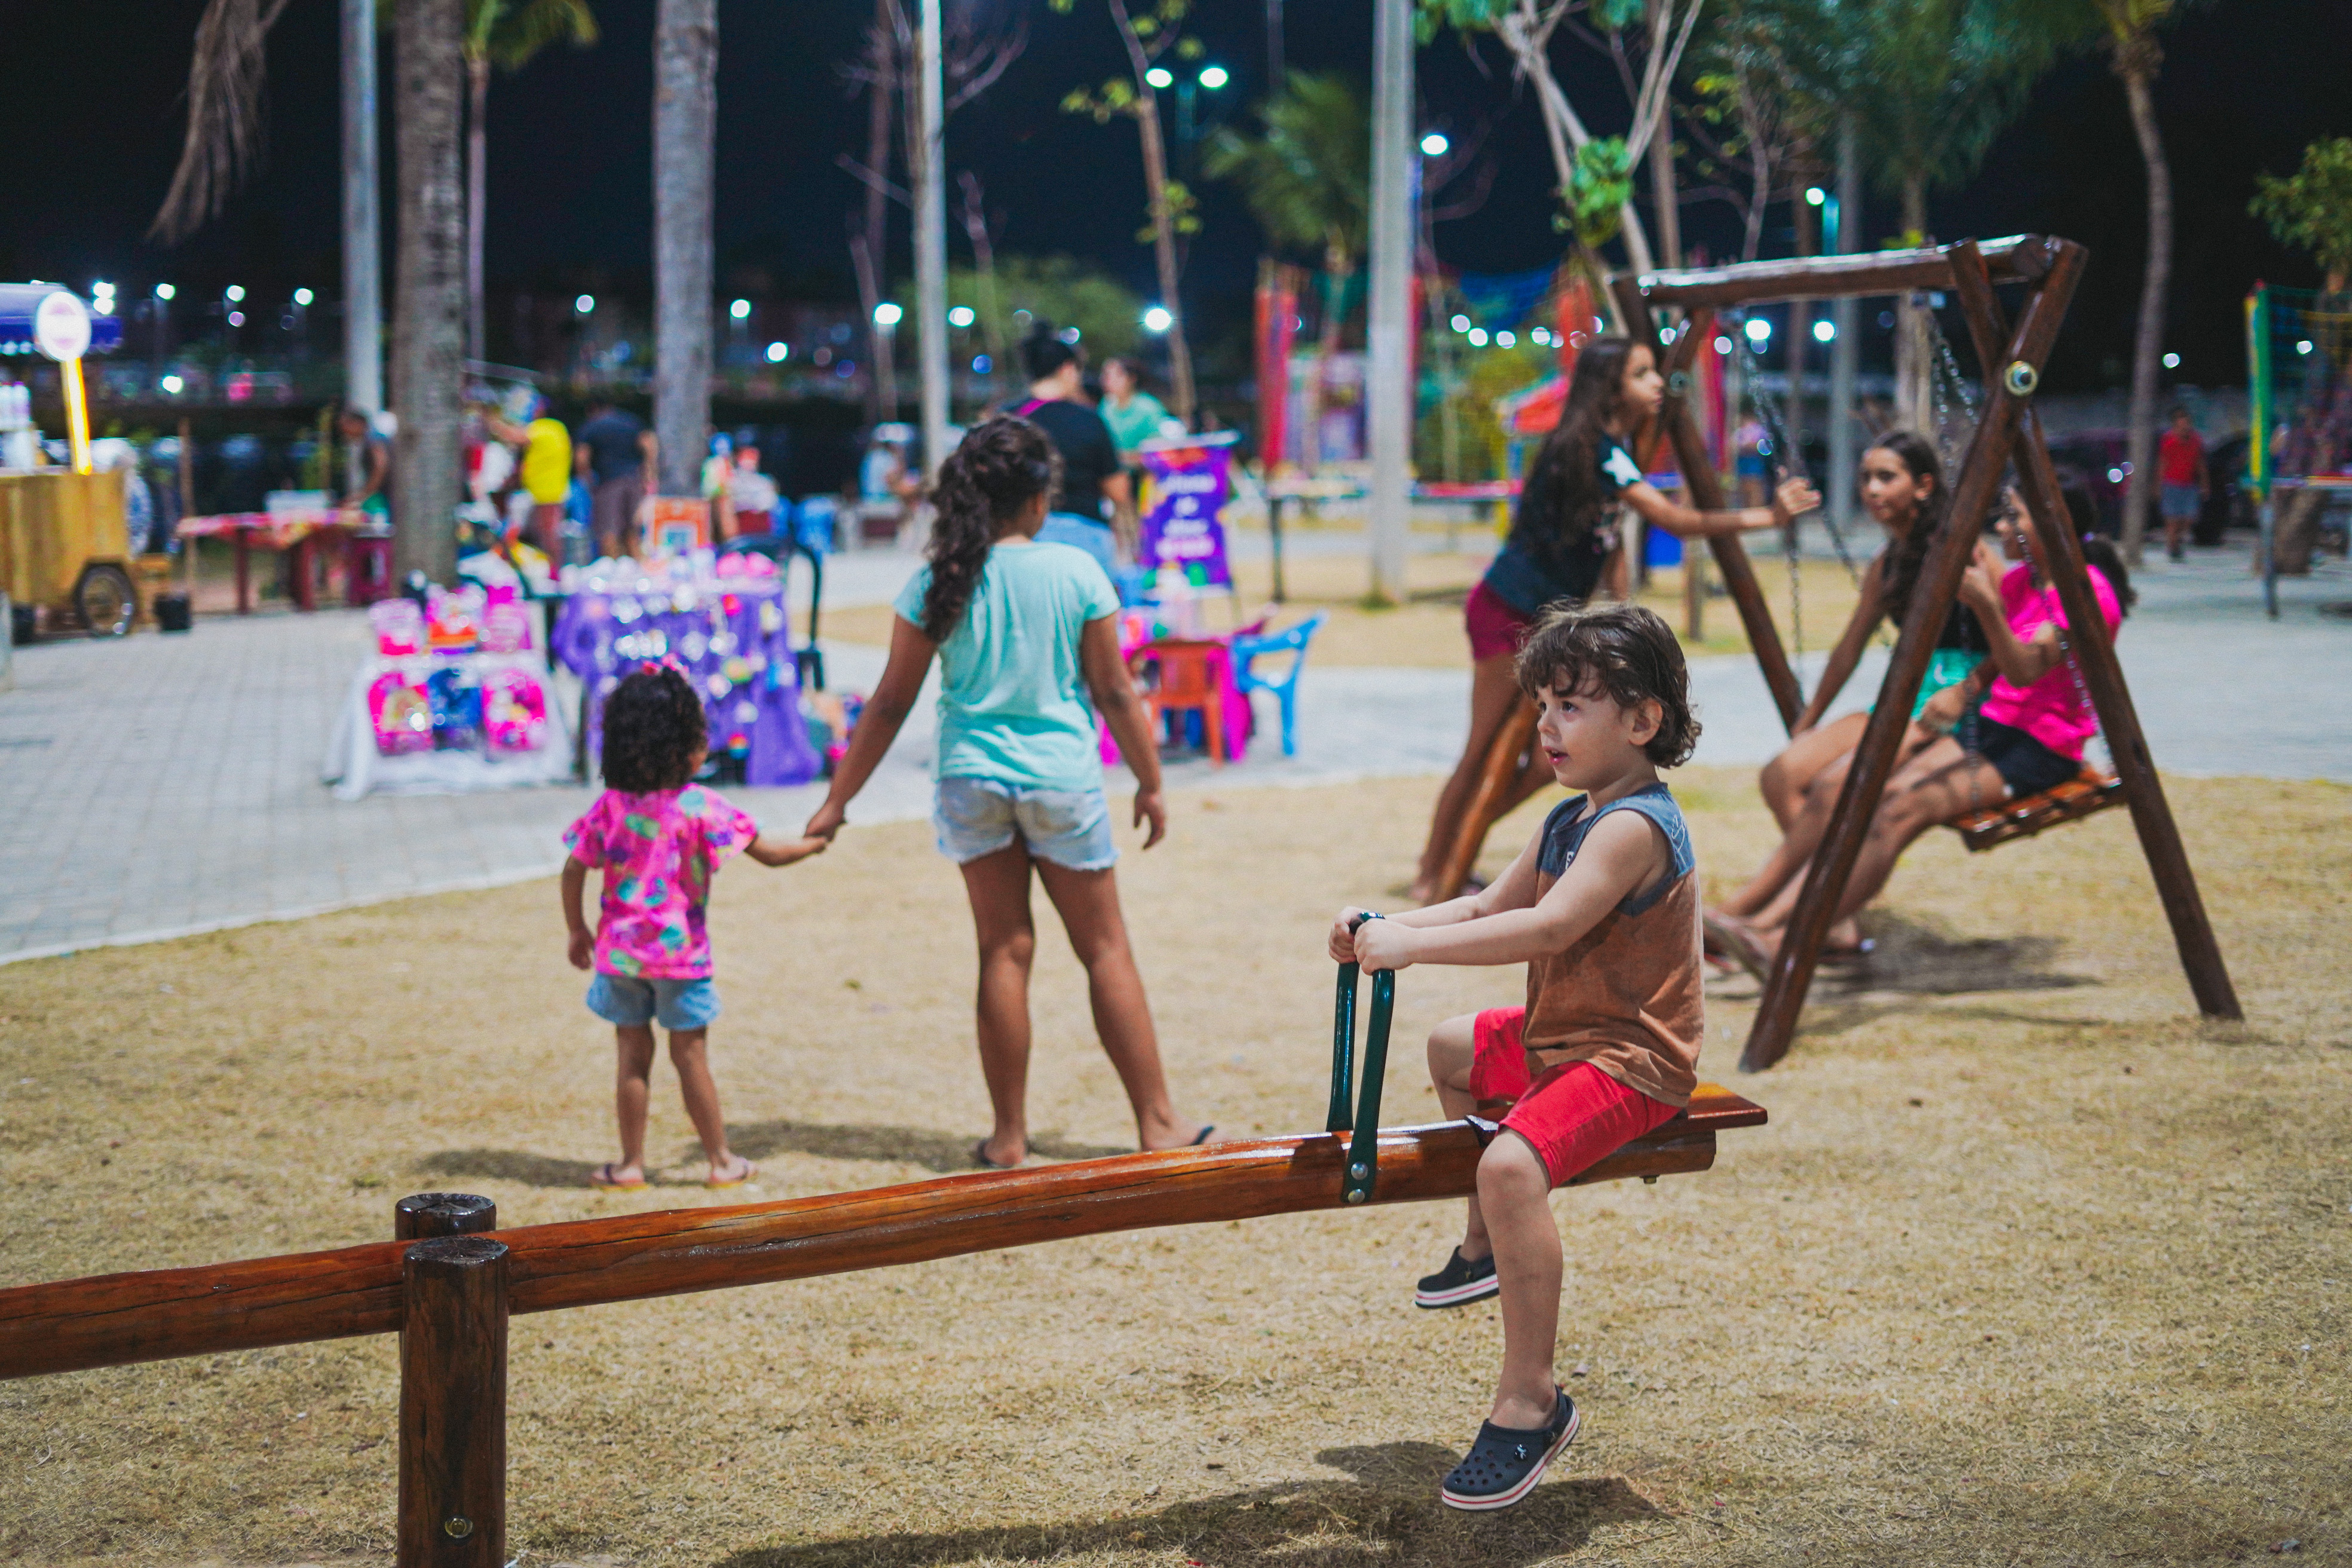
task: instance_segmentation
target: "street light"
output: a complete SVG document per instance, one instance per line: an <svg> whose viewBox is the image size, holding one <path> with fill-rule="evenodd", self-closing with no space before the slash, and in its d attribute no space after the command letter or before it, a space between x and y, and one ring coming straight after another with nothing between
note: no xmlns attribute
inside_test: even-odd
<svg viewBox="0 0 2352 1568"><path fill-rule="evenodd" d="M156 299L168 301L175 298L176 289L170 283L164 282L156 284L153 292Z"/></svg>
<svg viewBox="0 0 2352 1568"><path fill-rule="evenodd" d="M1220 90L1229 83L1230 76L1225 68L1217 65L1210 65L1200 71L1198 79L1200 86L1211 91Z"/></svg>
<svg viewBox="0 0 2352 1568"><path fill-rule="evenodd" d="M1447 137L1440 132L1432 131L1423 137L1420 143L1421 152L1426 156L1433 158L1444 156L1450 149L1450 142Z"/></svg>
<svg viewBox="0 0 2352 1568"><path fill-rule="evenodd" d="M1808 205L1816 207L1822 207L1827 199L1827 193L1822 186L1808 186L1804 194L1804 199Z"/></svg>
<svg viewBox="0 0 2352 1568"><path fill-rule="evenodd" d="M308 308L313 303L315 297L314 292L307 288L299 288L293 292L292 302L299 307Z"/></svg>
<svg viewBox="0 0 2352 1568"><path fill-rule="evenodd" d="M1141 317L1141 323L1147 331L1156 334L1167 332L1172 325L1173 318L1171 312L1162 306L1154 305L1146 309Z"/></svg>
<svg viewBox="0 0 2352 1568"><path fill-rule="evenodd" d="M1815 321L1812 325L1812 334L1816 341L1824 343L1832 342L1836 336L1836 328L1833 321L1825 318Z"/></svg>
<svg viewBox="0 0 2352 1568"><path fill-rule="evenodd" d="M1154 66L1146 71L1146 82L1155 89L1166 89L1173 85L1174 78L1169 70L1162 67Z"/></svg>
<svg viewBox="0 0 2352 1568"><path fill-rule="evenodd" d="M1471 320L1465 314L1456 313L1450 318L1449 326L1458 333L1466 333L1471 330L1472 324Z"/></svg>
<svg viewBox="0 0 2352 1568"><path fill-rule="evenodd" d="M573 302L575 313L582 316L591 315L596 308L596 301L593 294L582 293L576 297Z"/></svg>
<svg viewBox="0 0 2352 1568"><path fill-rule="evenodd" d="M976 320L976 313L972 308L966 306L955 306L949 310L947 319L950 326L961 329L971 327Z"/></svg>
<svg viewBox="0 0 2352 1568"><path fill-rule="evenodd" d="M1472 327L1466 334L1467 341L1473 347L1484 347L1488 340L1488 335L1485 328Z"/></svg>
<svg viewBox="0 0 2352 1568"><path fill-rule="evenodd" d="M2181 362L2181 356L2177 353L2168 353L2163 355L2162 363L2166 369L2178 369Z"/></svg>
<svg viewBox="0 0 2352 1568"><path fill-rule="evenodd" d="M1769 320L1759 316L1751 318L1745 323L1744 331L1750 342L1760 349L1769 340L1773 330Z"/></svg>
<svg viewBox="0 0 2352 1568"><path fill-rule="evenodd" d="M903 310L897 302L886 300L877 304L873 310L873 320L877 325L886 328L894 328L902 320Z"/></svg>
<svg viewBox="0 0 2352 1568"><path fill-rule="evenodd" d="M740 321L748 320L751 310L751 302L745 299L737 299L730 302L729 312L732 321Z"/></svg>
<svg viewBox="0 0 2352 1568"><path fill-rule="evenodd" d="M785 362L789 354L789 344L780 341L768 344L764 354L769 363L781 363Z"/></svg>
<svg viewBox="0 0 2352 1568"><path fill-rule="evenodd" d="M246 297L246 290L242 286L230 285L224 291L224 298L231 303L242 302Z"/></svg>

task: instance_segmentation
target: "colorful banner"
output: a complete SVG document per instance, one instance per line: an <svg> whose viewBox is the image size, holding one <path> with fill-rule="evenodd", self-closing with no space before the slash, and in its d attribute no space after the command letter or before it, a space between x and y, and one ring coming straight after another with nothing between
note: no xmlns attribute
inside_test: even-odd
<svg viewBox="0 0 2352 1568"><path fill-rule="evenodd" d="M1182 569L1194 586L1231 587L1232 580L1222 514L1233 493L1230 468L1234 434L1227 432L1179 443L1145 443L1138 450L1150 483L1140 520L1139 564L1150 572L1171 563Z"/></svg>

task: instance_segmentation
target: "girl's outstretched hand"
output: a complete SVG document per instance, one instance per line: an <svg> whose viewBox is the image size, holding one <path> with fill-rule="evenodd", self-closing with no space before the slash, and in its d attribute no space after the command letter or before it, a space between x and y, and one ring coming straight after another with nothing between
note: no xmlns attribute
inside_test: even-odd
<svg viewBox="0 0 2352 1568"><path fill-rule="evenodd" d="M845 811L830 800L820 806L804 826L803 832L805 837L830 841L845 823Z"/></svg>
<svg viewBox="0 0 2352 1568"><path fill-rule="evenodd" d="M1792 478L1783 481L1776 489L1774 510L1785 518L1793 518L1819 509L1822 503L1821 496L1810 480L1801 478Z"/></svg>
<svg viewBox="0 0 2352 1568"><path fill-rule="evenodd" d="M1162 840L1166 834L1167 814L1161 792L1138 789L1134 803L1133 825L1140 827L1149 822L1149 831L1144 848L1149 849Z"/></svg>
<svg viewBox="0 0 2352 1568"><path fill-rule="evenodd" d="M1349 906L1342 909L1332 924L1326 950L1335 963L1344 963L1357 962L1354 932L1351 922L1371 912L1357 906Z"/></svg>

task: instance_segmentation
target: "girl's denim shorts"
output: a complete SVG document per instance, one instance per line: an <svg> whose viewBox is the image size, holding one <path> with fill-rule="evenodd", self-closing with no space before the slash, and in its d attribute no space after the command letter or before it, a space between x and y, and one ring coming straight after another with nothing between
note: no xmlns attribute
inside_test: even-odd
<svg viewBox="0 0 2352 1568"><path fill-rule="evenodd" d="M961 866L1005 848L1018 839L1031 856L1073 870L1090 871L1110 868L1118 858L1106 795L1100 788L1075 791L1025 787L978 777L954 776L938 781L932 821L940 852Z"/></svg>

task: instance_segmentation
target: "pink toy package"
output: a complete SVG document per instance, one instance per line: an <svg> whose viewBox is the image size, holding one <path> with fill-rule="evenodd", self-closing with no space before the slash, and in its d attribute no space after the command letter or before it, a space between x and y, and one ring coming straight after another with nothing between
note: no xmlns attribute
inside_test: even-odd
<svg viewBox="0 0 2352 1568"><path fill-rule="evenodd" d="M380 675L369 687L367 701L376 747L381 755L396 755L432 750L434 741L431 709L425 689L406 674L394 670Z"/></svg>
<svg viewBox="0 0 2352 1568"><path fill-rule="evenodd" d="M509 668L491 671L482 679L484 721L490 751L509 753L536 752L544 745L547 725L546 701L542 684L526 670Z"/></svg>
<svg viewBox="0 0 2352 1568"><path fill-rule="evenodd" d="M529 651L532 646L530 618L527 605L519 599L516 590L510 584L490 587L482 616L480 638L482 647L488 652L510 654Z"/></svg>
<svg viewBox="0 0 2352 1568"><path fill-rule="evenodd" d="M420 655L425 650L426 632L424 616L413 600L395 596L371 605L368 612L381 657L398 658Z"/></svg>

